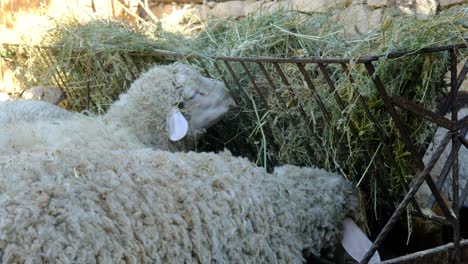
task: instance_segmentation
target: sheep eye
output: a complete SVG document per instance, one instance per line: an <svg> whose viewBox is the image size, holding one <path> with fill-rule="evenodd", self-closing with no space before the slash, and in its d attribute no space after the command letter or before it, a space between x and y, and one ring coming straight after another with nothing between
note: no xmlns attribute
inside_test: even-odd
<svg viewBox="0 0 468 264"><path fill-rule="evenodd" d="M206 96L206 93L200 92L196 92L188 99L190 100L194 99L197 95L204 96Z"/></svg>

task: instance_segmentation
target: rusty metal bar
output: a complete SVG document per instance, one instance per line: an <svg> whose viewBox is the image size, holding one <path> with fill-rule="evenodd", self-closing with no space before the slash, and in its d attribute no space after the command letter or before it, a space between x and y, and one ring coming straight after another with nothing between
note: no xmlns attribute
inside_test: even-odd
<svg viewBox="0 0 468 264"><path fill-rule="evenodd" d="M273 81L271 77L262 63L257 63L264 76L269 84L275 95L281 103L286 112L287 112L287 106L282 97L276 93L277 89L277 88ZM253 77L251 75L247 67L244 62L241 62L241 64L249 77L249 78L254 86L258 88ZM305 143L304 145L305 145L307 151L311 157L315 156L313 151L309 144ZM317 141L319 138L317 134L312 132ZM292 119L293 119L293 115L292 117L288 112L288 116Z"/></svg>
<svg viewBox="0 0 468 264"><path fill-rule="evenodd" d="M423 218L423 219L439 223L440 224L448 226L450 225L450 222L445 218L434 214L428 215L420 212L414 211L416 210L411 210L411 215L416 217Z"/></svg>
<svg viewBox="0 0 468 264"><path fill-rule="evenodd" d="M341 111L342 109L342 112L345 108L345 106L338 94L335 86L329 75L329 74L324 64L322 63L318 63L318 65L320 69L323 74L330 91L334 96L337 103Z"/></svg>
<svg viewBox="0 0 468 264"><path fill-rule="evenodd" d="M458 141L459 139L461 143L467 148L468 148L468 140L465 139L461 134L461 132L459 136L458 134Z"/></svg>
<svg viewBox="0 0 468 264"><path fill-rule="evenodd" d="M278 63L273 63L274 66L281 79L284 85L285 84L289 89L290 87L290 92L293 94L295 94L291 87L291 85L288 80L283 71Z"/></svg>
<svg viewBox="0 0 468 264"><path fill-rule="evenodd" d="M331 123L332 118L329 112L326 108L321 99L320 96L317 91L311 80L309 75L303 64L297 63L296 65L299 69L305 80L307 85L320 109L324 117L325 122L330 126L332 126ZM333 138L335 144L339 145L338 138L339 137L334 137L336 138ZM334 135L338 135L335 125L331 128L334 130ZM334 164L338 167L340 166L339 165L335 163ZM341 168L336 168L339 169Z"/></svg>
<svg viewBox="0 0 468 264"><path fill-rule="evenodd" d="M273 95L274 93L275 95L281 103L286 110L287 108L286 103L283 99L282 97L277 95L277 88L272 79L265 68L263 64L263 63L258 62L257 64L259 67L262 73L273 91ZM246 65L244 64L246 63L242 62L243 65Z"/></svg>
<svg viewBox="0 0 468 264"><path fill-rule="evenodd" d="M416 51L396 52L387 54L371 56L364 56L356 59L342 58L286 58L264 57L242 57L216 56L210 57L213 59L234 62L238 62L242 61L246 62L285 63L357 63L365 63L379 60L381 58L385 58L390 59L402 57L409 55L415 55L449 50L453 48L466 48L468 44L464 43L459 44L428 48L424 48ZM128 54L139 56L171 57L174 58L197 58L201 56L193 54L183 54L174 52L162 51L155 51L151 52L133 52Z"/></svg>
<svg viewBox="0 0 468 264"><path fill-rule="evenodd" d="M247 57L243 58L224 56L215 56L210 58L214 59L233 62L238 62L242 61L247 62L267 62L271 63L275 62L282 63L357 63L355 62L363 63L376 61L382 58L392 59L402 57L409 55L415 55L449 50L454 48L459 49L468 47L466 43L460 43L458 44L435 47L425 48L414 51L396 52L372 56L363 56L357 59L341 58L286 58L264 57ZM192 54L188 54L165 51L154 51L150 52L130 52L129 55L136 56L170 57L175 59L192 58L202 58L202 56ZM21 44L9 43L4 43L0 45L7 46L22 46ZM46 46L42 46L42 48L55 49L60 49L60 47ZM28 45L28 47L33 47L38 45Z"/></svg>
<svg viewBox="0 0 468 264"><path fill-rule="evenodd" d="M336 88L332 80L331 79L329 74L324 64L319 63L318 65L325 78L326 81L329 87L330 91L334 96L336 102L337 102L339 109L343 112L346 108L341 98L338 93ZM352 122L348 122L348 125L350 129L354 136L359 137L359 135L356 128Z"/></svg>
<svg viewBox="0 0 468 264"><path fill-rule="evenodd" d="M330 121L331 119L330 113L328 111L325 107L310 78L304 66L305 65L301 63L297 63L296 65L299 69L304 78L309 89L312 93L312 95L317 103L323 114L326 120Z"/></svg>
<svg viewBox="0 0 468 264"><path fill-rule="evenodd" d="M375 119L367 105L365 99L355 87L355 81L353 77L346 64L342 62L342 70L347 77L350 82L352 87L358 95L358 99L361 106L365 112L367 116L373 125L379 137L380 141L383 145L383 148L388 158L391 162L391 164L395 166L395 158L385 137L382 129ZM409 186L405 179L403 175L399 175L402 184L403 190L407 193L409 189ZM414 198L413 197L412 202L413 208L420 214L422 215L422 211ZM380 160L382 158L382 154L380 154L379 156Z"/></svg>
<svg viewBox="0 0 468 264"><path fill-rule="evenodd" d="M258 86L254 78L248 68L245 64L246 63L242 62L240 63L247 75L249 80L251 83L255 91L260 98L264 105L268 108L268 103L266 100L264 95Z"/></svg>
<svg viewBox="0 0 468 264"><path fill-rule="evenodd" d="M277 63L273 63L273 64L283 83L288 89L291 93L292 95L292 99L294 103L298 108L302 117L306 120L308 120L307 114L306 113L304 109L300 103L295 97L295 93L292 88L291 85L286 77L279 64ZM307 122L308 126L308 128L314 137L318 140L318 135L314 132L314 128L312 126L310 122Z"/></svg>
<svg viewBox="0 0 468 264"><path fill-rule="evenodd" d="M223 61L226 66L226 67L233 78L233 79L235 83L238 87L241 90L245 92L238 78L234 72L228 61ZM279 148L274 139L273 137L273 140L270 142L271 146L272 144L273 150L277 152L279 149ZM272 135L273 135L270 128L267 126L265 126L266 132ZM264 106L268 108L268 104ZM267 167L266 163L265 165L265 169Z"/></svg>
<svg viewBox="0 0 468 264"><path fill-rule="evenodd" d="M413 144L409 136L409 133L404 125L400 119L394 107L391 102L390 98L385 89L382 81L376 73L374 68L371 62L367 62L365 66L377 89L382 99L387 110L394 121L396 126L403 141L405 145L405 148L409 150L416 165L419 170L424 170L424 164L419 156L418 152L416 148ZM431 190L435 197L437 202L444 214L449 220L454 220L448 208L431 177L426 177L427 184Z"/></svg>
<svg viewBox="0 0 468 264"><path fill-rule="evenodd" d="M345 106L341 98L338 93L336 88L324 64L319 63L318 65L326 81L330 91L333 94L339 108L343 113L345 109ZM360 143L359 137L360 138L356 128L353 123L349 119L348 126L352 134L356 137ZM373 118L363 98L359 92L358 93L361 104L370 117L373 123ZM345 74L348 75L348 79L349 79L354 90L354 80L345 64L341 64ZM399 175L402 182L403 188L405 192L408 190L408 186L403 176ZM412 204L416 211L422 214L420 209L415 199L412 199ZM365 148L365 151L368 156L369 160L372 160L372 155L371 151L367 148ZM382 164L381 157L379 156L376 161L377 162ZM374 123L375 126L379 126L375 122ZM377 164L373 164L374 168ZM381 143L384 143L383 139Z"/></svg>
<svg viewBox="0 0 468 264"><path fill-rule="evenodd" d="M56 66L54 72L57 73L52 75L52 76L56 83L57 83L58 87L62 89L62 91L66 92L65 88L66 84L66 83L62 77ZM48 65L52 66L54 64L52 58L48 52L47 49L40 49L39 52L40 56L44 61ZM44 51L45 55L44 55L42 51ZM57 75L58 77L54 76Z"/></svg>
<svg viewBox="0 0 468 264"><path fill-rule="evenodd" d="M67 83L65 81L66 75L65 77L63 76L62 75L60 71L57 67L55 67L55 71L57 75L59 80L60 80L62 85L61 86L62 89L65 90L65 87ZM51 55L49 54L49 50L46 49L44 50L46 58L48 58L49 62L52 63L53 63L54 60L53 60ZM59 83L58 81L57 83Z"/></svg>
<svg viewBox="0 0 468 264"><path fill-rule="evenodd" d="M454 153L458 153L460 146L452 146L450 153L438 178L436 183L436 187L440 190L444 184L452 167L452 165L451 161L454 154ZM432 194L431 196L428 203L428 207L431 208L434 206L435 200L434 196ZM468 128L466 128L461 131L459 136L461 135L464 137L468 132ZM459 203L462 204L464 203Z"/></svg>
<svg viewBox="0 0 468 264"><path fill-rule="evenodd" d="M219 67L219 66L215 60L213 63L213 64L218 74L221 78L227 89L228 89L229 93L232 97L234 101L237 106L240 106L240 102L236 95L235 97L232 91L234 90L232 89L226 79L225 78L223 73Z"/></svg>
<svg viewBox="0 0 468 264"><path fill-rule="evenodd" d="M429 173L435 165L445 148L449 142L454 132L447 132L447 133L439 145L435 150L433 155L426 166L417 176L409 190L409 191L405 196L403 200L399 205L382 230L375 240L368 252L364 256L360 263L363 264L367 264L398 220L404 212L411 199L420 187L424 181L427 176L430 178ZM449 212L449 216L453 217Z"/></svg>
<svg viewBox="0 0 468 264"><path fill-rule="evenodd" d="M454 130L459 130L465 127L468 127L468 116L466 116L464 117L457 122L456 122Z"/></svg>
<svg viewBox="0 0 468 264"><path fill-rule="evenodd" d="M443 127L449 130L454 130L455 126L455 122L452 121L423 107L401 96L395 95L390 98L392 103L419 116L436 124L441 127Z"/></svg>
<svg viewBox="0 0 468 264"><path fill-rule="evenodd" d="M53 67L52 62L53 61L48 61L46 57L43 53L41 49L38 46L36 49L39 54L40 58L42 59L44 63L50 67ZM63 90L62 84L61 86L59 80L55 75L56 74L52 74L52 77L55 82L59 87L59 88ZM56 71L55 69L54 72Z"/></svg>
<svg viewBox="0 0 468 264"><path fill-rule="evenodd" d="M213 78L208 70L208 69L202 59L198 59L197 61L198 61L200 65L203 69L203 71L206 77L211 78Z"/></svg>
<svg viewBox="0 0 468 264"><path fill-rule="evenodd" d="M436 185L439 190L441 189L447 177L452 166L451 162L453 153L458 153L459 149L460 148L452 147L451 151L437 180ZM463 139L468 132L468 127L467 127L463 129L462 129L458 136L458 140ZM431 196L428 203L428 208L432 208L435 202L435 198L431 195ZM463 204L462 202L459 204ZM460 197L463 198L463 196Z"/></svg>
<svg viewBox="0 0 468 264"><path fill-rule="evenodd" d="M359 103L365 112L367 116L372 123L378 134L379 138L383 144L385 149L386 149L387 153L389 153L389 157L392 157L389 145L387 141L384 136L384 133L381 127L379 126L367 105L364 98L355 87L355 82L353 77L345 63L341 64L343 71L348 78L353 88L358 94Z"/></svg>
<svg viewBox="0 0 468 264"><path fill-rule="evenodd" d="M468 60L466 60L464 66L458 76L457 83L457 88L456 86L457 92L461 86L468 72ZM445 113L449 111L450 105L448 101L447 101L442 108L442 113Z"/></svg>
<svg viewBox="0 0 468 264"><path fill-rule="evenodd" d="M459 165L458 152L454 152L454 155L452 155L452 188L453 186L452 195L453 193L452 202L452 209L455 214L455 218L458 220L452 222L453 232L453 237L454 249L453 256L454 262L458 264L461 262L460 245L461 236L460 233L460 224L458 203L459 201ZM451 62L451 88L449 100L452 106L452 112L451 117L453 122L457 122L458 118L458 103L455 97L458 93L457 82L457 58L456 49L450 49L449 51ZM452 138L452 148L460 148L460 143L458 139L458 133L455 133Z"/></svg>
<svg viewBox="0 0 468 264"><path fill-rule="evenodd" d="M214 65L214 66L218 74L221 78L225 85L228 90L232 90L229 86L229 85L225 78L223 73L219 67L219 66L215 60Z"/></svg>

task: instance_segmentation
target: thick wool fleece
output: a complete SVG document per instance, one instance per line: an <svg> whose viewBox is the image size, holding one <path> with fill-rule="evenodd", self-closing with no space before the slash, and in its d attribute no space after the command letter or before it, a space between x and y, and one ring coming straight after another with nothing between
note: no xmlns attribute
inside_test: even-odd
<svg viewBox="0 0 468 264"><path fill-rule="evenodd" d="M58 150L51 152L24 152L14 155L0 155L0 257L3 263L211 263L301 263L303 250L319 255L321 250L332 248L339 241L342 220L357 202L348 182L343 178L320 169L289 166L280 167L271 175L245 159L234 157L227 153L173 153L148 149L103 151L83 148Z"/></svg>
<svg viewBox="0 0 468 264"><path fill-rule="evenodd" d="M19 120L24 121L48 120L63 119L70 118L73 114L73 113L59 107L43 101L27 100L22 100L18 101L0 102L0 124L3 124L11 122L15 122Z"/></svg>

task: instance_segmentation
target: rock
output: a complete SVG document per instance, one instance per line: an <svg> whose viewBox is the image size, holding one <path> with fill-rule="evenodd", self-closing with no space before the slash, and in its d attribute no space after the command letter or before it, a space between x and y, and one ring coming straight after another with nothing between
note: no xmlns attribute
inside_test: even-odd
<svg viewBox="0 0 468 264"><path fill-rule="evenodd" d="M395 3L395 5L403 14L408 15L414 15L415 13L414 7L415 5L414 0L396 0Z"/></svg>
<svg viewBox="0 0 468 264"><path fill-rule="evenodd" d="M213 16L223 18L232 18L241 17L245 16L245 5L244 1L228 1L230 2L226 2L218 3L213 9Z"/></svg>
<svg viewBox="0 0 468 264"><path fill-rule="evenodd" d="M175 4L167 4L165 5L164 6L163 12L163 16L165 15L169 15L174 12L181 10L181 7L179 5Z"/></svg>
<svg viewBox="0 0 468 264"><path fill-rule="evenodd" d="M369 29L373 29L372 30L380 28L384 15L384 9L374 9L376 10L371 10L371 12L369 16L368 25Z"/></svg>
<svg viewBox="0 0 468 264"><path fill-rule="evenodd" d="M159 5L150 6L149 8L154 15L158 18L161 19L165 13L164 6L163 4L159 4Z"/></svg>
<svg viewBox="0 0 468 264"><path fill-rule="evenodd" d="M244 9L245 15L247 15L255 13L261 10L262 10L262 8L265 3L262 1L257 1L255 2L246 4Z"/></svg>
<svg viewBox="0 0 468 264"><path fill-rule="evenodd" d="M258 12L259 13L270 13L279 10L292 10L293 8L292 4L288 1L282 0L273 2L265 1L258 1L250 3L245 6L245 13L246 15Z"/></svg>
<svg viewBox="0 0 468 264"><path fill-rule="evenodd" d="M335 7L341 8L344 7L351 5L352 1L353 0L336 0L332 1L324 0L291 0L291 8L294 10L298 10L304 12L321 12L325 11L330 8Z"/></svg>
<svg viewBox="0 0 468 264"><path fill-rule="evenodd" d="M372 8L379 8L387 6L387 0L368 0L367 2L367 6L371 7Z"/></svg>
<svg viewBox="0 0 468 264"><path fill-rule="evenodd" d="M345 32L343 33L347 36L350 36L367 32L371 27L369 26L371 18L371 11L372 11L369 7L362 5L353 5L346 9L341 12L339 16L339 20L341 21L344 26Z"/></svg>
<svg viewBox="0 0 468 264"><path fill-rule="evenodd" d="M419 17L426 17L429 15L433 15L436 13L437 5L437 1L435 0L416 0L415 3L415 12L418 18Z"/></svg>
<svg viewBox="0 0 468 264"><path fill-rule="evenodd" d="M212 10L206 5L196 5L195 7L195 11L194 11L193 15L199 18L200 21L205 21L210 17L212 16Z"/></svg>
<svg viewBox="0 0 468 264"><path fill-rule="evenodd" d="M365 4L366 1L364 0L352 0L352 5L360 5Z"/></svg>
<svg viewBox="0 0 468 264"><path fill-rule="evenodd" d="M209 1L209 3L208 1L206 5L210 8L214 8L215 7L217 3L213 1Z"/></svg>
<svg viewBox="0 0 468 264"><path fill-rule="evenodd" d="M463 91L468 92L468 74L466 77L465 75L464 82L463 80L461 87L460 85L459 91ZM467 59L460 61L457 65L457 72L460 73L468 59ZM445 74L444 79L444 81L448 84L450 84L451 80L451 72L449 71Z"/></svg>
<svg viewBox="0 0 468 264"><path fill-rule="evenodd" d="M440 4L442 8L446 8L454 5L468 3L468 0L440 0Z"/></svg>

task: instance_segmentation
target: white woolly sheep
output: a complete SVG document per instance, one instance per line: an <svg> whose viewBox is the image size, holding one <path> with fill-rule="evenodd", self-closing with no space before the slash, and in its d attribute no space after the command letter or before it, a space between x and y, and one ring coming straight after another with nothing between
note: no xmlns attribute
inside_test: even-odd
<svg viewBox="0 0 468 264"><path fill-rule="evenodd" d="M342 177L320 169L285 166L276 168L274 174L269 174L246 159L234 157L229 153L174 153L160 150L138 149L105 150L81 148L68 148L51 152L27 152L0 156L0 258L4 263L171 263L303 263L303 252L315 254L334 248L340 238L343 220L356 212L357 200L350 183Z"/></svg>
<svg viewBox="0 0 468 264"><path fill-rule="evenodd" d="M73 113L59 107L43 101L27 100L20 100L16 101L9 101L0 103L0 124L15 122L19 120L28 122L40 120L66 119L72 117Z"/></svg>
<svg viewBox="0 0 468 264"><path fill-rule="evenodd" d="M14 149L20 152L23 146L26 151L39 147L50 148L59 148L75 144L80 145L85 140L96 143L96 147L102 147L101 140L103 136L118 135L116 139L108 138L103 140L116 145L121 145L137 143L138 148L144 145L169 150L186 150L193 149L197 140L206 130L210 126L219 120L229 109L235 105L232 98L226 93L222 82L204 77L196 71L185 65L178 63L167 66L156 66L140 76L131 86L127 93L120 96L119 100L115 102L103 117L91 118L79 114L69 115L63 110L55 106L33 101L21 101L10 102L2 106L6 111L0 111L0 123L11 122L0 129L0 135L11 135L7 137L0 138L0 144L5 151ZM14 121L27 121L36 120L40 122L28 123L22 122L21 127ZM177 140L186 134L184 138L177 142L170 141L169 137L175 136ZM68 138L61 139L61 135L65 135L73 133L72 139ZM52 123L46 120L48 115L53 119L59 119ZM182 129L179 126L182 119ZM167 130L166 120L169 125Z"/></svg>
<svg viewBox="0 0 468 264"><path fill-rule="evenodd" d="M350 241L355 245L363 242L368 249L370 241L349 221L344 221L344 217L355 215L357 200L350 184L340 176L319 169L285 166L276 169L272 176L244 159L233 157L229 154L177 153L149 150L144 147L154 147L165 150L184 150L195 143L198 135L220 118L234 102L225 93L222 83L203 77L184 65L177 65L155 67L135 81L127 93L111 106L107 114L98 118L75 114L69 118L31 122L10 122L0 128L0 147L3 151L0 157L0 188L0 243L3 262L33 262L42 259L52 262L110 262L125 261L134 263L149 262L223 262L298 263L303 261L302 251L318 255L321 251L331 250L339 241L343 224L348 238L343 244L348 250ZM180 101L190 129L188 139L176 145L168 141L164 120L176 113ZM361 257L365 252L351 249L351 255ZM349 236L355 236L357 240L349 240Z"/></svg>

